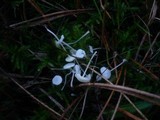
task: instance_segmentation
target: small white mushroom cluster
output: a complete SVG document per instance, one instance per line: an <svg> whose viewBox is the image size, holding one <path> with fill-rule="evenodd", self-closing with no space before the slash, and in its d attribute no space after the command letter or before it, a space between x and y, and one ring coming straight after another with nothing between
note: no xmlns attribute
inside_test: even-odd
<svg viewBox="0 0 160 120"><path fill-rule="evenodd" d="M91 63L93 63L93 59L97 54L97 52L95 48L94 50L92 46L89 46L89 50L92 55L88 62L86 67L84 71L83 69L78 61L80 60L78 59L84 59L84 60L89 57L86 54L85 50L81 49L77 49L77 50L70 46L70 44L66 43L64 40L64 34L63 36L62 34L60 39L50 30L46 27L45 27L47 31L53 35L56 39L56 41L55 42L57 47L61 47L62 48L66 51L66 48L70 49L68 50L70 51L65 59L66 63L63 67L64 70L69 70L70 72L65 76L71 75L72 77L71 76L70 86L73 87L73 81L75 77L79 82L87 83L85 82L90 82L93 75L93 72L90 70L88 70L90 66ZM101 78L108 80L111 76L111 72L115 69L121 65L125 62L126 62L126 59L124 59L121 63L114 68L110 70L103 66L100 69L100 74L96 76L96 80L99 81L103 79ZM63 82L63 78L59 75L55 75L52 79L52 84L55 85L59 85ZM89 35L89 31L87 31L79 40L86 36L88 33ZM64 85L62 89L63 89L66 83L66 76L65 78Z"/></svg>

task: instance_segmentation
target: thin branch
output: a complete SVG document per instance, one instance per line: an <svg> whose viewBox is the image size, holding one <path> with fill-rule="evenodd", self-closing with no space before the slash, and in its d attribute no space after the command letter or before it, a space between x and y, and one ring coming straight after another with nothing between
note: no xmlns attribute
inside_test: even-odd
<svg viewBox="0 0 160 120"><path fill-rule="evenodd" d="M81 118L83 114L86 102L86 100L89 88L87 88L85 92L83 103L82 109L80 115L79 119L81 119Z"/></svg>
<svg viewBox="0 0 160 120"><path fill-rule="evenodd" d="M99 83L87 83L85 84L81 84L77 87L98 87L104 89L113 90L117 92L120 92L121 93L130 95L144 100L150 102L159 106L160 106L160 96L158 96L158 95L147 92L141 90L133 89L135 88L126 87L118 85L109 84Z"/></svg>
<svg viewBox="0 0 160 120"><path fill-rule="evenodd" d="M135 104L126 96L128 95L123 94L123 95L127 101L131 104L138 113L142 116L144 120L148 120L144 114L135 106L137 105L133 105Z"/></svg>
<svg viewBox="0 0 160 120"><path fill-rule="evenodd" d="M111 119L112 120L114 120L115 116L119 106L122 96L122 94L120 94L117 104L114 111L112 116Z"/></svg>
<svg viewBox="0 0 160 120"><path fill-rule="evenodd" d="M56 119L58 119L58 117L62 116L57 112L51 108L43 102L37 98L27 90L21 85L17 82L17 80L13 78L4 70L0 67L0 71L7 77L11 80L19 87L27 94L34 100L39 104L45 108L52 113L53 117ZM66 119L65 117L64 119Z"/></svg>
<svg viewBox="0 0 160 120"><path fill-rule="evenodd" d="M15 28L20 28L26 25L30 26L30 27L46 23L46 22L55 20L56 19L70 15L72 15L82 13L90 10L92 9L81 9L77 10L68 10L56 12L43 15L43 16L38 17L27 20L17 23L11 25L8 27ZM47 19L44 19L45 18Z"/></svg>
<svg viewBox="0 0 160 120"><path fill-rule="evenodd" d="M64 113L64 107L55 99L44 90L45 89L39 88L41 92L43 92L55 105L59 107L59 109L63 111Z"/></svg>
<svg viewBox="0 0 160 120"><path fill-rule="evenodd" d="M143 59L141 62L141 64L143 64L149 53L156 42L156 41L160 34L160 32L158 32L156 36L150 46Z"/></svg>

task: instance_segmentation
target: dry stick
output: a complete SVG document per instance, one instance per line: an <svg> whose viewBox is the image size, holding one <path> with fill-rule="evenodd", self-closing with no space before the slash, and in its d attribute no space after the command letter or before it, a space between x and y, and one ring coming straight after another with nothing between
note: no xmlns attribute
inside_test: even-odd
<svg viewBox="0 0 160 120"><path fill-rule="evenodd" d="M146 38L147 34L145 34L142 39L139 46L137 51L136 54L135 58L133 59L137 60L140 50Z"/></svg>
<svg viewBox="0 0 160 120"><path fill-rule="evenodd" d="M118 111L121 112L129 117L134 119L137 120L142 120L140 118L132 114L127 111L124 110L120 108L117 108ZM124 71L124 75L123 84L124 87L126 79L126 74L127 72L125 67ZM126 96L128 98L129 102L131 100ZM125 94L120 94L123 95Z"/></svg>
<svg viewBox="0 0 160 120"><path fill-rule="evenodd" d="M97 53L97 52L96 50L90 59L88 63L84 72L82 76L85 77L87 71L92 61L92 60Z"/></svg>
<svg viewBox="0 0 160 120"><path fill-rule="evenodd" d="M122 96L121 92L116 106L113 114L111 118L111 120L114 120L116 113L120 103Z"/></svg>
<svg viewBox="0 0 160 120"><path fill-rule="evenodd" d="M155 38L150 46L150 47L144 57L141 63L142 65L148 55L150 51L155 43L157 39L160 34L160 32L158 32Z"/></svg>
<svg viewBox="0 0 160 120"><path fill-rule="evenodd" d="M75 104L76 104L79 99L82 100L79 98L82 98L82 96L80 96L76 98L64 111L59 120L63 120L65 115L67 112L67 110L68 112L70 108L71 110L71 107Z"/></svg>
<svg viewBox="0 0 160 120"><path fill-rule="evenodd" d="M108 99L100 113L97 118L97 120L101 120L100 119L104 111L108 105L115 91L112 91ZM116 82L116 84L118 84L122 71L121 69L121 71L118 78Z"/></svg>
<svg viewBox="0 0 160 120"><path fill-rule="evenodd" d="M29 3L35 8L37 12L39 12L42 16L48 23L51 27L50 21L48 21L48 19L43 15L45 15L41 9L35 2L35 0L28 0Z"/></svg>
<svg viewBox="0 0 160 120"><path fill-rule="evenodd" d="M155 16L155 20L156 20L160 21L160 18L156 17Z"/></svg>
<svg viewBox="0 0 160 120"><path fill-rule="evenodd" d="M127 111L123 110L122 108L118 108L118 111L124 114L130 118L134 120L144 120L140 118Z"/></svg>
<svg viewBox="0 0 160 120"><path fill-rule="evenodd" d="M125 98L134 108L144 119L145 120L147 120L145 116L134 104L125 94L122 94ZM127 72L125 68L124 73L123 87L125 85L126 77L126 72Z"/></svg>
<svg viewBox="0 0 160 120"><path fill-rule="evenodd" d="M43 15L43 16L38 17L27 20L17 23L10 25L9 27L15 28L19 28L25 26L23 25L27 25L31 27L34 26L44 23L50 21L60 18L65 16L70 15L81 13L91 10L93 9L80 9L78 10L68 10L56 12ZM48 19L43 19L46 18Z"/></svg>
<svg viewBox="0 0 160 120"><path fill-rule="evenodd" d="M111 118L111 120L114 120L114 118L116 114L118 108L122 97L122 96L121 92L116 106L113 114ZM120 72L120 73L116 82L116 86L117 85L120 79L120 77L122 73L122 68ZM125 84L125 80L124 78L123 85Z"/></svg>
<svg viewBox="0 0 160 120"><path fill-rule="evenodd" d="M129 98L124 94L123 95L128 102L129 100L129 102L134 108L143 118L144 120L148 120L144 114L139 110Z"/></svg>
<svg viewBox="0 0 160 120"><path fill-rule="evenodd" d="M133 62L139 66L140 68L141 69L142 69L146 72L155 80L159 80L159 77L158 77L150 71L143 66L139 63L136 61L132 59L131 58L132 62Z"/></svg>
<svg viewBox="0 0 160 120"><path fill-rule="evenodd" d="M99 114L96 120L100 120L101 117L103 113L110 101L114 93L114 91L112 91L107 101Z"/></svg>
<svg viewBox="0 0 160 120"><path fill-rule="evenodd" d="M128 100L129 102L134 108L144 119L144 120L148 120L147 119L145 116L134 104L125 94L121 94L126 98L127 102ZM114 91L113 90L111 94L108 99L108 100L104 106L102 110L97 119L98 120L99 120L107 106L110 100L112 95L113 95ZM118 78L116 82L117 85L120 78L121 74L121 73L120 73ZM124 76L126 76L126 71L125 69ZM128 113L130 115L133 117L134 116ZM122 70L120 71L122 72ZM124 82L125 84L125 81Z"/></svg>
<svg viewBox="0 0 160 120"><path fill-rule="evenodd" d="M152 61L153 59L154 58L159 54L160 50L160 47L156 52L151 58Z"/></svg>
<svg viewBox="0 0 160 120"><path fill-rule="evenodd" d="M157 6L157 2L158 1L154 0L152 6L149 17L148 25L154 20L157 12L158 7Z"/></svg>
<svg viewBox="0 0 160 120"><path fill-rule="evenodd" d="M105 8L102 2L102 0L100 0L100 4L101 8L105 11L106 14L111 20L112 18L108 12Z"/></svg>
<svg viewBox="0 0 160 120"><path fill-rule="evenodd" d="M55 2L53 3L51 3L45 0L40 0L46 4L59 10L67 10L65 7ZM54 4L54 5L53 6L53 4Z"/></svg>
<svg viewBox="0 0 160 120"><path fill-rule="evenodd" d="M85 92L83 103L82 109L80 115L79 119L81 119L81 118L83 114L86 102L86 100L89 88L87 88Z"/></svg>
<svg viewBox="0 0 160 120"><path fill-rule="evenodd" d="M134 108L142 117L143 118L145 119L143 120L147 120L145 116L135 105L125 94L122 94L125 98ZM125 78L124 76L124 83L125 85L126 78L126 74L127 72L125 68L124 74ZM137 118L135 119L137 120ZM123 84L123 86L124 86L124 85ZM135 116L134 115L134 117L135 117Z"/></svg>
<svg viewBox="0 0 160 120"><path fill-rule="evenodd" d="M118 108L117 107L117 111L121 112L125 114L129 117L136 120L143 120L138 117L128 112L123 110L124 109ZM126 98L126 101L127 99L130 103L144 119L144 120L148 120L144 118L146 118L143 114L134 104L125 94L121 94ZM144 116L145 117L143 117L143 116Z"/></svg>
<svg viewBox="0 0 160 120"><path fill-rule="evenodd" d="M41 92L43 92L54 104L58 107L59 107L60 110L64 112L64 107L55 99L47 93L44 89L40 88L39 88Z"/></svg>
<svg viewBox="0 0 160 120"><path fill-rule="evenodd" d="M104 106L97 119L98 120L99 120L107 106L114 92L113 90L108 100ZM125 97L137 111L144 119L146 118L140 110L133 104L129 98L125 95ZM93 70L93 72L96 72L94 73L99 74L97 71ZM116 83L118 83L118 81L120 77L118 77L118 79ZM126 72L125 70L125 75L123 76L126 76ZM113 84L111 82L108 83ZM91 70L93 69L91 68L90 68ZM121 73L120 74L121 76ZM124 94L123 93L123 95L124 95Z"/></svg>
<svg viewBox="0 0 160 120"><path fill-rule="evenodd" d="M30 81L22 85L25 89L27 89L35 85L45 84L51 82L49 81L41 81L43 82L37 81Z"/></svg>
<svg viewBox="0 0 160 120"><path fill-rule="evenodd" d="M7 73L9 76L18 78L31 79L36 78L33 76L26 76L14 73ZM50 79L51 78L42 77L38 77L38 79L44 80L48 80L47 83Z"/></svg>
<svg viewBox="0 0 160 120"><path fill-rule="evenodd" d="M84 95L82 95L79 99L79 100L73 109L71 113L69 118L67 119L70 120L72 116L79 104L83 98Z"/></svg>
<svg viewBox="0 0 160 120"><path fill-rule="evenodd" d="M14 78L10 77L10 75L0 67L0 71L11 80L19 87L33 99L39 103L41 105L52 113L54 114L52 114L55 119L58 119L57 116L60 117L61 115L47 105L43 102L41 101L32 94L21 85L17 82ZM64 119L66 119L65 117Z"/></svg>
<svg viewBox="0 0 160 120"><path fill-rule="evenodd" d="M145 33L141 41L137 51L136 53L135 60L137 60L138 55L143 44L148 34L148 38L150 42L150 33L149 32L150 32L147 24L138 16L138 17L146 27L148 31L148 32L149 33Z"/></svg>
<svg viewBox="0 0 160 120"><path fill-rule="evenodd" d="M118 66L116 64L116 56L114 54L113 60L114 66ZM113 70L115 71L116 78L118 76L117 71L117 69ZM119 80L118 78L116 82L120 81Z"/></svg>
<svg viewBox="0 0 160 120"><path fill-rule="evenodd" d="M98 120L99 120L102 115L110 100L112 95L113 95L114 91L113 90L109 98L108 99L108 100L101 111L97 119ZM146 118L143 114L131 101L126 95L125 98L127 98L127 99L131 104L143 118ZM96 74L99 74L97 71L93 70ZM126 76L126 72L125 70L125 75L123 76ZM91 68L90 68L91 70L93 69ZM111 81L110 84L112 84ZM120 74L121 74L121 73L120 72ZM117 81L118 83L118 80ZM123 95L124 95L124 94L123 93Z"/></svg>
<svg viewBox="0 0 160 120"><path fill-rule="evenodd" d="M44 15L43 11L41 10L39 6L36 5L35 0L28 0L29 3L42 15Z"/></svg>
<svg viewBox="0 0 160 120"><path fill-rule="evenodd" d="M126 87L118 85L109 84L99 83L87 83L85 84L81 84L77 87L86 87L84 86L89 87L98 87L104 89L113 90L117 92L120 92L121 93L130 95L144 100L150 102L159 106L160 106L160 96L147 92L143 91L128 87Z"/></svg>

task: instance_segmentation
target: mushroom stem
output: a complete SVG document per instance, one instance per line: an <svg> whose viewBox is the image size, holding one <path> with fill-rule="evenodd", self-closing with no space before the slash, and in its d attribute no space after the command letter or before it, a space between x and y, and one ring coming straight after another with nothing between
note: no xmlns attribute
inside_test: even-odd
<svg viewBox="0 0 160 120"><path fill-rule="evenodd" d="M46 30L54 36L57 40L58 43L59 41L63 44L68 47L74 51L77 51L75 49L70 46L70 45L65 42L60 40L57 36L56 34L55 34L45 26Z"/></svg>
<svg viewBox="0 0 160 120"><path fill-rule="evenodd" d="M87 31L84 35L82 35L79 39L74 42L70 43L68 43L69 45L74 44L78 42L83 38L91 32Z"/></svg>
<svg viewBox="0 0 160 120"><path fill-rule="evenodd" d="M122 59L124 60L118 65L114 68L109 71L111 71L115 70L117 68L123 64L123 63L127 61L126 59Z"/></svg>
<svg viewBox="0 0 160 120"><path fill-rule="evenodd" d="M62 41L63 44L74 51L77 51L75 49L68 44L66 42Z"/></svg>
<svg viewBox="0 0 160 120"><path fill-rule="evenodd" d="M59 40L59 39L56 34L55 34L49 29L45 26L46 30L54 36L57 40L58 42Z"/></svg>
<svg viewBox="0 0 160 120"><path fill-rule="evenodd" d="M72 77L70 83L71 89L73 86L74 74L74 72L72 72Z"/></svg>
<svg viewBox="0 0 160 120"><path fill-rule="evenodd" d="M95 51L88 63L86 68L82 76L84 77L85 76L90 64L91 64L91 62L94 56L96 55L97 51Z"/></svg>

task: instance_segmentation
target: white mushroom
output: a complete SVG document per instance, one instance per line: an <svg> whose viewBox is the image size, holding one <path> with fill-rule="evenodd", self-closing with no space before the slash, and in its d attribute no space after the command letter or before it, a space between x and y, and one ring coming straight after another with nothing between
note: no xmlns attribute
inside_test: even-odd
<svg viewBox="0 0 160 120"><path fill-rule="evenodd" d="M81 59L85 57L86 55L85 51L81 49L76 50L73 54L72 52L72 54L74 57L79 58Z"/></svg>
<svg viewBox="0 0 160 120"><path fill-rule="evenodd" d="M93 47L89 45L89 50L93 55Z"/></svg>
<svg viewBox="0 0 160 120"><path fill-rule="evenodd" d="M52 84L55 85L60 85L62 82L62 77L59 75L55 75L52 80Z"/></svg>
<svg viewBox="0 0 160 120"><path fill-rule="evenodd" d="M105 67L101 67L100 70L100 72L105 79L109 79L111 76L111 70L110 70Z"/></svg>
<svg viewBox="0 0 160 120"><path fill-rule="evenodd" d="M110 70L113 71L114 70L120 66L124 63L128 61L125 59L124 58L122 62L112 69Z"/></svg>
<svg viewBox="0 0 160 120"><path fill-rule="evenodd" d="M102 74L103 78L107 79L109 79L111 76L111 72L120 66L125 62L128 60L124 59L123 60L123 61L115 67L114 68L110 70L105 67L104 66L100 68L100 73ZM96 77L97 81L100 81L102 78L101 76L97 75Z"/></svg>
<svg viewBox="0 0 160 120"><path fill-rule="evenodd" d="M73 57L69 55L65 58L66 63L67 62L71 62L76 59L74 58L76 57Z"/></svg>
<svg viewBox="0 0 160 120"><path fill-rule="evenodd" d="M80 74L82 73L78 73L78 71L75 75L75 77L76 77L78 81L83 82L90 82L91 78L91 74L86 75L87 69L88 71L89 65L90 65L93 58L96 54L98 52L95 52L92 56L88 63L84 72L83 71L83 75ZM78 68L78 65L77 67L77 72L78 70L79 69L81 68Z"/></svg>
<svg viewBox="0 0 160 120"><path fill-rule="evenodd" d="M55 42L57 47L60 47L58 46L62 45L62 43L64 39L64 35L61 35L61 38L59 39Z"/></svg>
<svg viewBox="0 0 160 120"><path fill-rule="evenodd" d="M69 69L75 66L75 63L68 63L64 65L63 68L64 69Z"/></svg>
<svg viewBox="0 0 160 120"><path fill-rule="evenodd" d="M91 78L91 74L89 74L85 76L81 76L81 75L77 73L76 75L75 73L75 77L76 77L78 81L83 82L90 82Z"/></svg>

